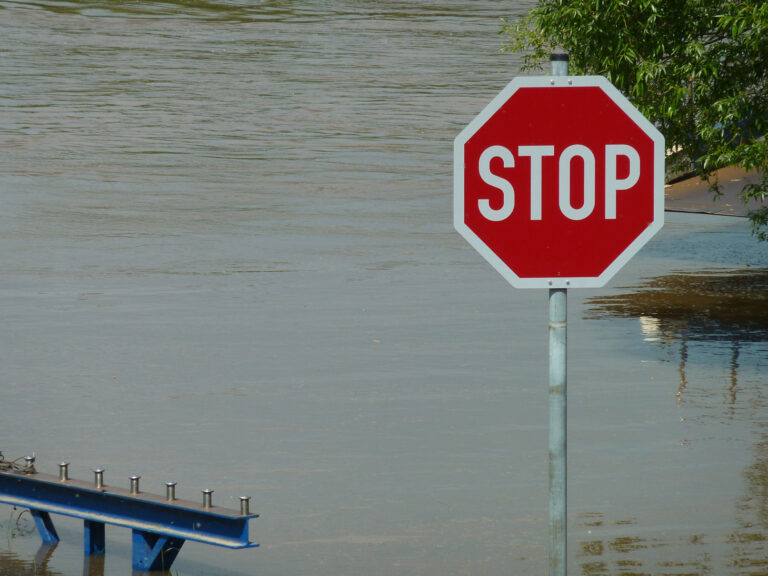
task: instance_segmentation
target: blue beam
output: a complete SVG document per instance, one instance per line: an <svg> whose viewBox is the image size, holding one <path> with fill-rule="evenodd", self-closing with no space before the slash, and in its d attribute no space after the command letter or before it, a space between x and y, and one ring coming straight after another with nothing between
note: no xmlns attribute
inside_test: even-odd
<svg viewBox="0 0 768 576"><path fill-rule="evenodd" d="M183 500L169 501L159 495L144 493L133 494L125 489L108 486L98 489L92 484L76 480L60 481L57 477L40 473L32 474L16 474L0 473L0 502L32 510L42 536L52 542L58 540L48 514L52 513L75 517L95 523L116 525L141 531L155 533L178 539L196 541L231 548L247 548L259 545L249 540L249 520L258 517L258 514L242 514L238 511L221 507L203 508L201 504Z"/></svg>

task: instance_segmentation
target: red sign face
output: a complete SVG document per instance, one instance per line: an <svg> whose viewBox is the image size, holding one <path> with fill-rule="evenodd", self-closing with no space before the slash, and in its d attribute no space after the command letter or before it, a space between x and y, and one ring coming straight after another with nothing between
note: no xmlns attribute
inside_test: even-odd
<svg viewBox="0 0 768 576"><path fill-rule="evenodd" d="M515 287L602 287L663 225L664 171L664 137L603 77L531 77L514 79L456 139L454 150L454 180L455 228Z"/></svg>

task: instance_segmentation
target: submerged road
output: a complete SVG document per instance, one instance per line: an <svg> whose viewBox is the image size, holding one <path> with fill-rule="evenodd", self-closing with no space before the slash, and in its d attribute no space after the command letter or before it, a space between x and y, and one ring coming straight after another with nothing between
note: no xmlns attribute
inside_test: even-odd
<svg viewBox="0 0 768 576"><path fill-rule="evenodd" d="M722 194L716 197L707 182L695 176L666 186L665 195L665 206L668 211L712 214L743 217L747 216L749 211L757 209L761 204L755 200L745 203L741 197L743 188L746 183L758 183L760 176L756 171L746 171L738 167L726 167L715 172L716 179L719 183Z"/></svg>

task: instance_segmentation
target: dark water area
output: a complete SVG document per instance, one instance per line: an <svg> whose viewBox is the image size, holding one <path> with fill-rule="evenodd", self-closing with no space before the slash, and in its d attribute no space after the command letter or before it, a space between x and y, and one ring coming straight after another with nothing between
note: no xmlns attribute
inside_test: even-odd
<svg viewBox="0 0 768 576"><path fill-rule="evenodd" d="M735 270L705 270L689 273L678 273L652 278L633 292L624 294L590 298L588 302L591 306L589 318L598 318L610 316L630 318L646 318L648 325L654 324L662 339L667 340L677 339L746 341L763 342L768 341L768 270L743 268Z"/></svg>
<svg viewBox="0 0 768 576"><path fill-rule="evenodd" d="M0 2L0 381L0 449L7 459L35 452L39 471L54 474L60 461L69 461L71 477L86 480L101 466L106 483L127 488L130 475L141 474L143 491L162 494L166 480L178 481L178 497L197 501L203 488L214 487L216 505L238 508L238 496L250 494L256 549L233 551L187 542L173 567L173 575L455 575L542 574L547 564L547 294L536 290L512 290L452 228L452 139L516 73L518 60L499 53L500 18L525 12L530 3L342 1ZM755 242L744 219L670 213L664 229L604 289L569 292L569 572L576 574L758 575L768 573L768 455L765 296L766 247ZM42 548L29 513L0 505L0 574L130 574L131 531L108 527L104 561L82 556L83 523L54 515L61 543Z"/></svg>

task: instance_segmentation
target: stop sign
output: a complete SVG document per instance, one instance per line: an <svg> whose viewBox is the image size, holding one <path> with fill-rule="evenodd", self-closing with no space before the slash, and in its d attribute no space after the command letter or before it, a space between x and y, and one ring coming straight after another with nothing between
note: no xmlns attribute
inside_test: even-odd
<svg viewBox="0 0 768 576"><path fill-rule="evenodd" d="M664 224L664 136L605 78L596 76L574 77L534 77L516 78L456 137L454 145L454 226L515 288L537 288L600 287L608 281Z"/></svg>

